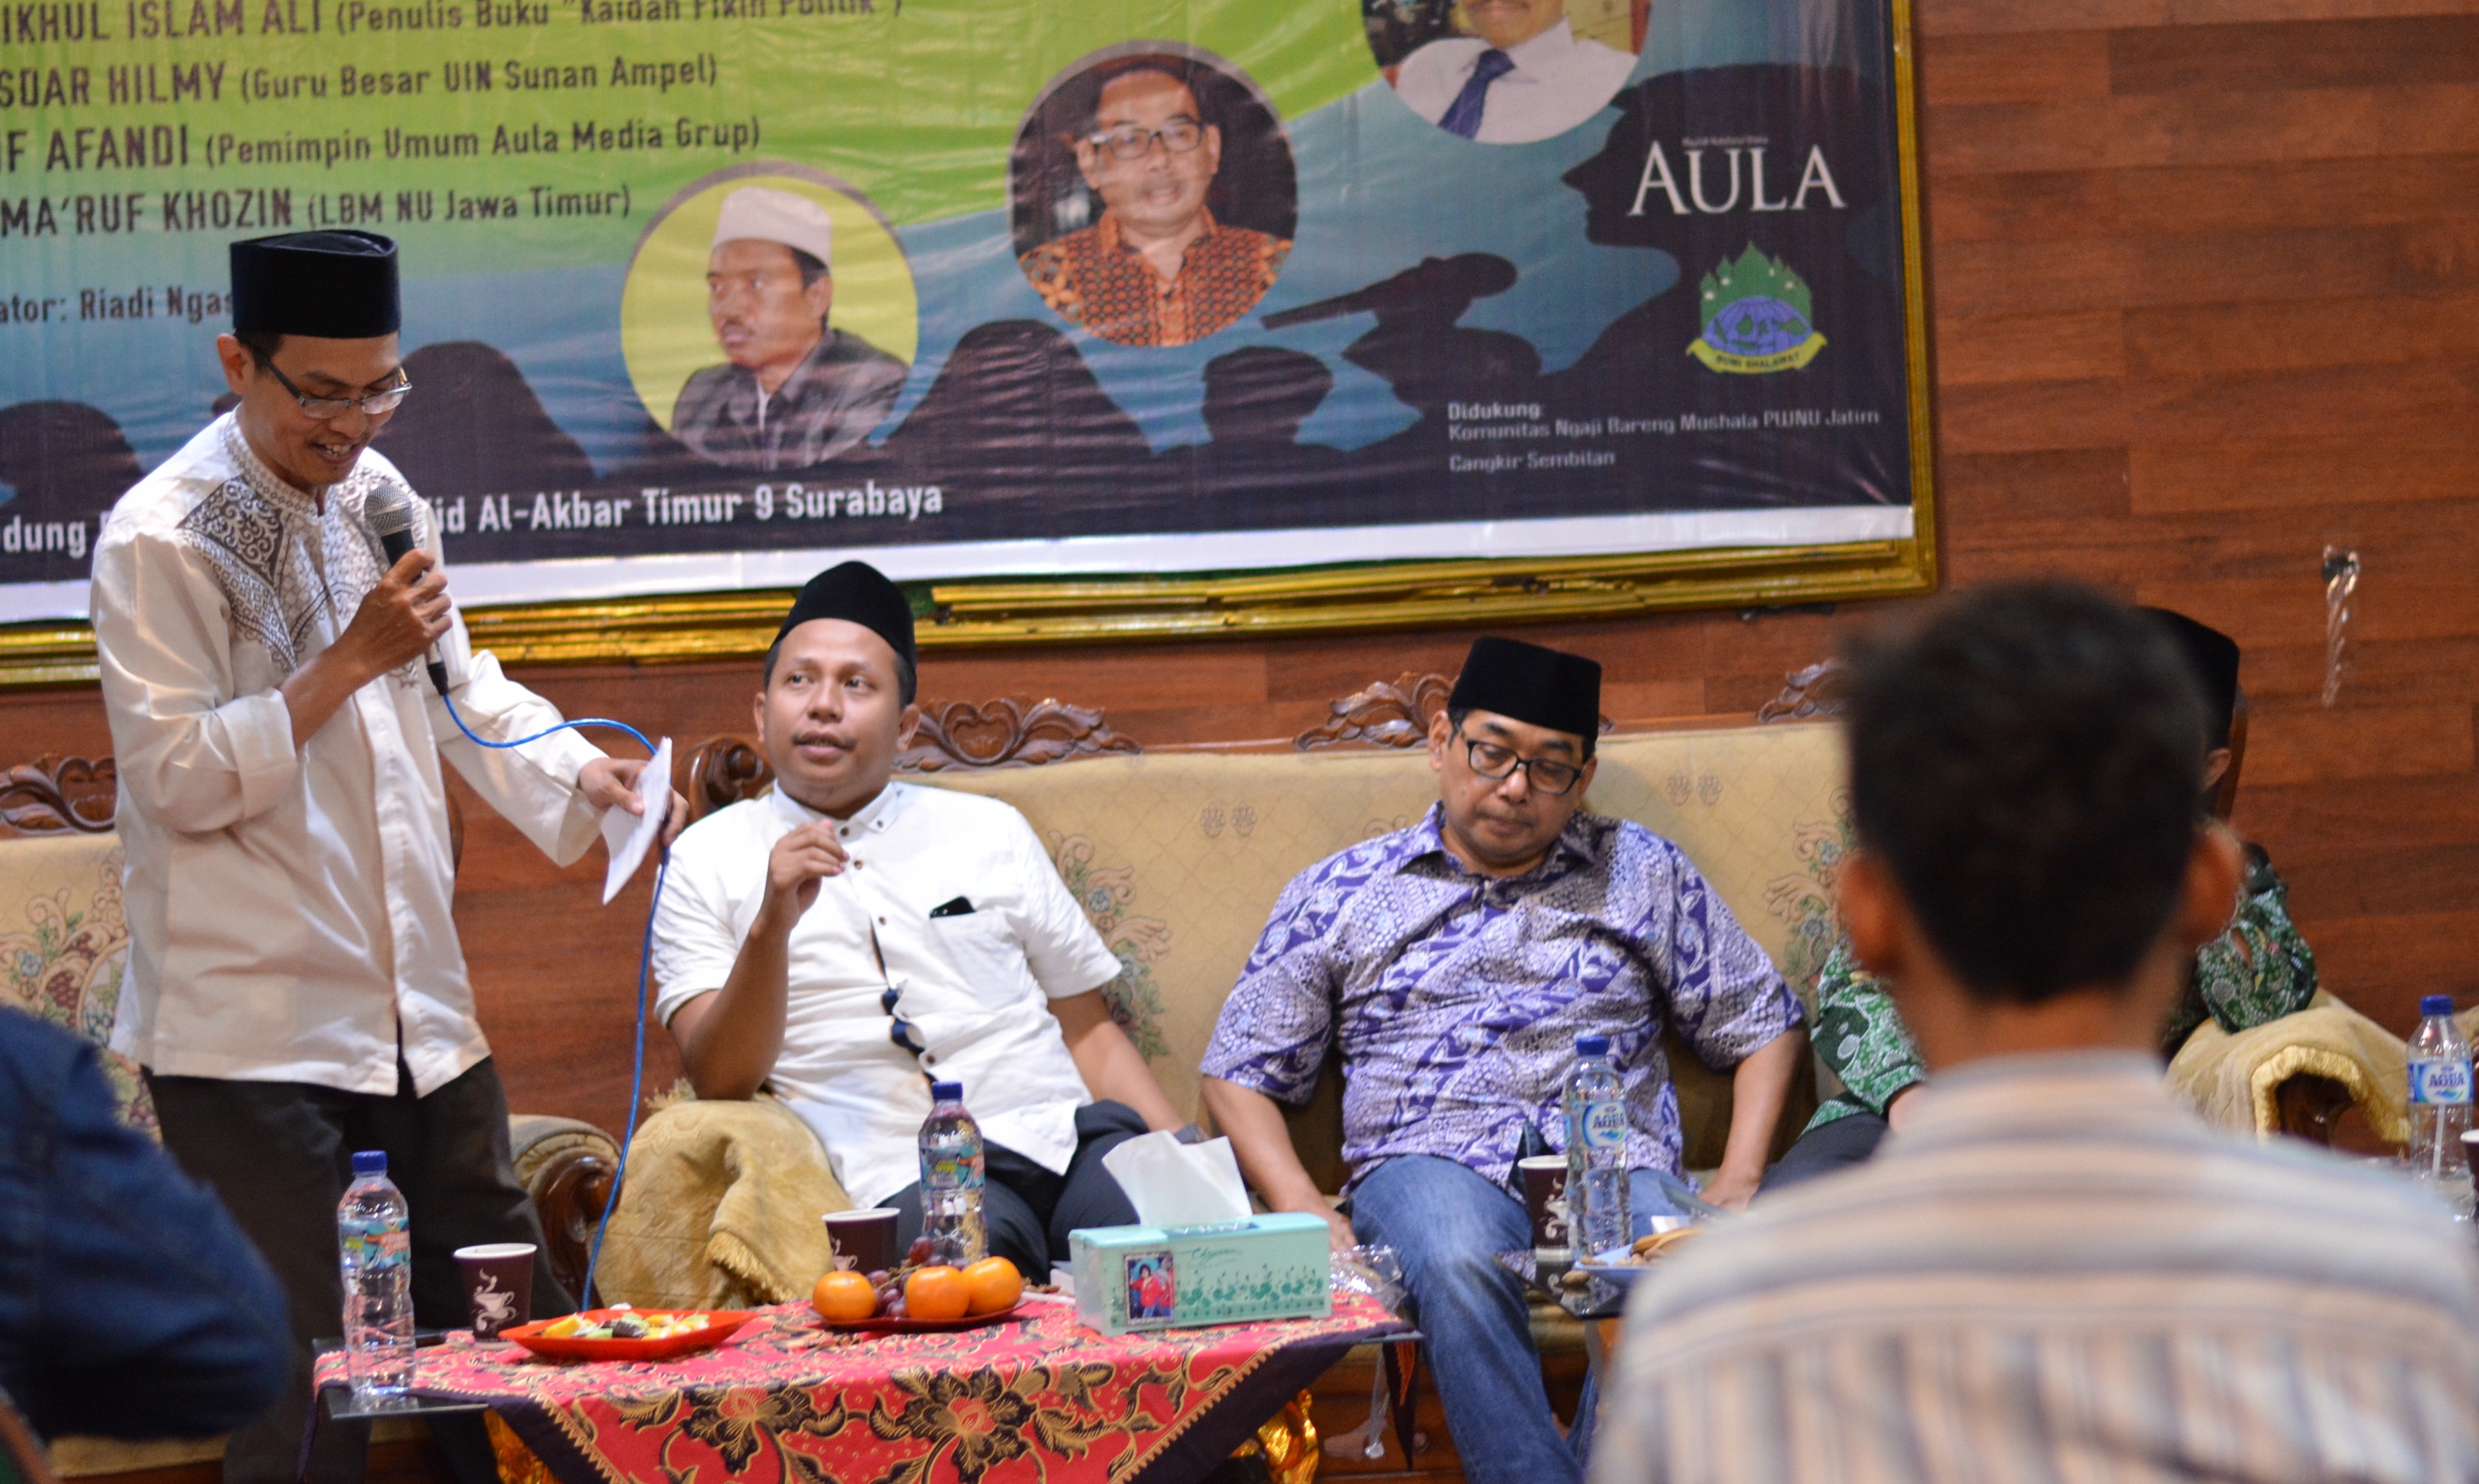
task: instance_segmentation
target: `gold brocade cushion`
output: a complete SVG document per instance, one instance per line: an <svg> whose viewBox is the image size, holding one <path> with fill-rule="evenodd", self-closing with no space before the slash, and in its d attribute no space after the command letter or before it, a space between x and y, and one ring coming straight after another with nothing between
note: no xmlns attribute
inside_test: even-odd
<svg viewBox="0 0 2479 1484"><path fill-rule="evenodd" d="M1197 1108L1198 1065L1219 1012L1281 889L1298 871L1357 841L1414 824L1438 796L1425 749L1377 754L1131 755L919 780L1002 798L1024 812L1128 971L1112 990L1133 1036L1176 1103ZM1588 808L1637 821L1678 844L1802 994L1809 990L1830 939L1831 884L1851 836L1840 733L1831 724L1796 724L1603 738ZM1727 1117L1727 1081L1687 1065L1678 1070L1691 1165L1716 1163Z"/></svg>
<svg viewBox="0 0 2479 1484"><path fill-rule="evenodd" d="M820 1215L851 1208L815 1137L800 1117L771 1098L745 1101L686 1100L661 1109L642 1123L631 1145L626 1181L609 1222L597 1282L603 1296L646 1308L740 1309L805 1297L832 1259Z"/></svg>
<svg viewBox="0 0 2479 1484"><path fill-rule="evenodd" d="M122 854L115 833L23 836L0 839L0 1003L26 1011L102 1048L110 1039L128 965L129 934L122 911ZM105 1049L99 1054L124 1120L152 1134L156 1116L136 1064Z"/></svg>
<svg viewBox="0 0 2479 1484"><path fill-rule="evenodd" d="M2234 1035L2208 1018L2186 1040L2170 1062L2166 1077L2171 1089L2209 1121L2233 1131L2268 1136L2283 1132L2278 1093L2293 1076L2321 1076L2342 1085L2378 1138L2395 1143L2406 1142L2410 1136L2405 1041L2327 991L2319 989L2306 1009ZM2479 1035L2479 1009L2458 1015L2466 1035Z"/></svg>

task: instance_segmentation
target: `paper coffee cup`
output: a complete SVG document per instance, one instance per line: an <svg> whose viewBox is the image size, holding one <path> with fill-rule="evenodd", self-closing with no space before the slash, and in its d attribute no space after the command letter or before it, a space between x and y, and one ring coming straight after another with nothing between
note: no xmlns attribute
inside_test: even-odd
<svg viewBox="0 0 2479 1484"><path fill-rule="evenodd" d="M1535 1261L1539 1265L1566 1264L1572 1261L1567 1194L1568 1162L1563 1154L1528 1157L1518 1162L1525 1207L1530 1225Z"/></svg>
<svg viewBox="0 0 2479 1484"><path fill-rule="evenodd" d="M453 1252L467 1292L473 1336L478 1340L495 1339L505 1329L526 1321L530 1314L531 1284L537 1249L533 1243L498 1243L461 1247Z"/></svg>
<svg viewBox="0 0 2479 1484"><path fill-rule="evenodd" d="M875 1208L827 1214L823 1218L836 1269L866 1273L892 1269L898 1265L897 1229L899 1214L892 1209Z"/></svg>

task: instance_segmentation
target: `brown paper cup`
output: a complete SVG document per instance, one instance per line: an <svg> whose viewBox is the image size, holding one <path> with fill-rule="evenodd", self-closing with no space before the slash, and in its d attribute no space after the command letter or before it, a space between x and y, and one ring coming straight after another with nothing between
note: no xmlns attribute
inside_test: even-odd
<svg viewBox="0 0 2479 1484"><path fill-rule="evenodd" d="M827 1214L823 1218L837 1269L865 1273L893 1269L897 1265L897 1211L879 1208Z"/></svg>
<svg viewBox="0 0 2479 1484"><path fill-rule="evenodd" d="M499 1243L461 1247L454 1252L467 1292L473 1335L478 1340L496 1339L502 1330L526 1321L530 1312L531 1284L537 1248L532 1243Z"/></svg>
<svg viewBox="0 0 2479 1484"><path fill-rule="evenodd" d="M1536 1265L1569 1264L1573 1257L1568 1224L1567 1186L1569 1167L1565 1155L1547 1155L1526 1158L1518 1162Z"/></svg>

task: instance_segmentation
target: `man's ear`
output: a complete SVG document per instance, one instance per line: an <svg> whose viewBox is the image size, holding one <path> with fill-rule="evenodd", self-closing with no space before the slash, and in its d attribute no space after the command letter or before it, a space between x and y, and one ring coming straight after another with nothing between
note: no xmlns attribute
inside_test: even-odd
<svg viewBox="0 0 2479 1484"><path fill-rule="evenodd" d="M250 352L233 334L224 333L217 336L215 343L218 361L226 376L229 390L237 397L246 395L251 372L255 370Z"/></svg>
<svg viewBox="0 0 2479 1484"><path fill-rule="evenodd" d="M833 280L831 273L824 273L812 282L804 286L803 295L806 304L821 323L822 331L831 310L833 294Z"/></svg>
<svg viewBox="0 0 2479 1484"><path fill-rule="evenodd" d="M1080 173L1089 188L1098 193L1101 154L1100 149L1088 141L1077 140L1071 144Z"/></svg>
<svg viewBox="0 0 2479 1484"><path fill-rule="evenodd" d="M2236 908L2238 891L2244 877L2243 848L2230 830L2216 824L2198 828L2187 864L2181 902L2174 924L2181 943L2191 953L2224 934Z"/></svg>
<svg viewBox="0 0 2479 1484"><path fill-rule="evenodd" d="M1442 709L1430 719L1427 743L1430 764L1434 772L1444 772L1446 760L1446 749L1453 736L1454 726L1445 711Z"/></svg>
<svg viewBox="0 0 2479 1484"><path fill-rule="evenodd" d="M1908 908L1889 869L1875 855L1861 850L1847 857L1837 877L1836 910L1860 966L1880 979L1900 980L1906 943L1902 921Z"/></svg>
<svg viewBox="0 0 2479 1484"><path fill-rule="evenodd" d="M912 704L906 706L900 718L896 746L899 755L909 750L913 743L923 716L920 704Z"/></svg>
<svg viewBox="0 0 2479 1484"><path fill-rule="evenodd" d="M2232 760L2233 753L2231 748L2225 746L2209 751L2205 760L2202 792L2209 794L2216 790L2226 774Z"/></svg>
<svg viewBox="0 0 2479 1484"><path fill-rule="evenodd" d="M753 721L762 750L766 739L767 724L767 691L762 687L753 701Z"/></svg>

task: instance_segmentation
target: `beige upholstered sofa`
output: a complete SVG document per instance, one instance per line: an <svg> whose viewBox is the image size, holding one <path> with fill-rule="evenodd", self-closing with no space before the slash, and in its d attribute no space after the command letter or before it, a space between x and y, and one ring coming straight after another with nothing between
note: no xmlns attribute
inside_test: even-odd
<svg viewBox="0 0 2479 1484"><path fill-rule="evenodd" d="M1132 1037L1176 1103L1202 1115L1196 1069L1221 1006L1281 887L1299 870L1352 842L1413 823L1436 797L1424 749L1316 754L1103 754L1039 766L914 776L917 781L1000 797L1024 812L1126 970L1111 992ZM1794 983L1806 989L1828 941L1832 878L1849 841L1838 729L1808 723L1604 736L1590 808L1638 820L1679 843ZM691 1103L664 1110L642 1125L601 1264L604 1291L644 1304L782 1299L805 1292L828 1263L816 1215L844 1204L805 1126L779 1107ZM1717 1164L1728 1119L1729 1084L1674 1046L1691 1167ZM1333 1085L1293 1121L1294 1140L1329 1190L1342 1178ZM701 789L693 809L764 785L745 752L729 784ZM1783 1133L1795 1134L1815 1093L1802 1087Z"/></svg>
<svg viewBox="0 0 2479 1484"><path fill-rule="evenodd" d="M1127 970L1110 991L1127 1028L1174 1101L1202 1116L1196 1068L1217 1014L1278 891L1297 870L1357 840L1411 823L1436 796L1424 751L1411 744L1445 687L1411 678L1335 704L1336 723L1301 740L1394 744L1347 752L1140 753L1076 707L952 704L936 712L903 765L917 781L1001 797L1024 812ZM1804 997L1829 943L1832 880L1851 839L1838 729L1822 720L1604 735L1590 808L1640 821L1680 844ZM803 1295L830 1262L817 1215L847 1205L805 1124L764 1098L753 1103L675 1102L641 1126L602 1259L602 1291L645 1305L775 1302ZM2328 1137L2336 1112L2355 1106L2379 1138L2401 1138L2401 1042L2329 994L2310 1011L2234 1038L2208 1025L2178 1058L2171 1079L2206 1115L2236 1129ZM1729 1082L1673 1042L1690 1168L1718 1164L1729 1116ZM763 764L745 739L716 738L692 754L691 810L700 813L767 787ZM1339 1086L1331 1070L1317 1097L1291 1122L1302 1159L1329 1190L1340 1189ZM1837 1089L1820 1063L1785 1113L1776 1147L1796 1135L1815 1098Z"/></svg>

